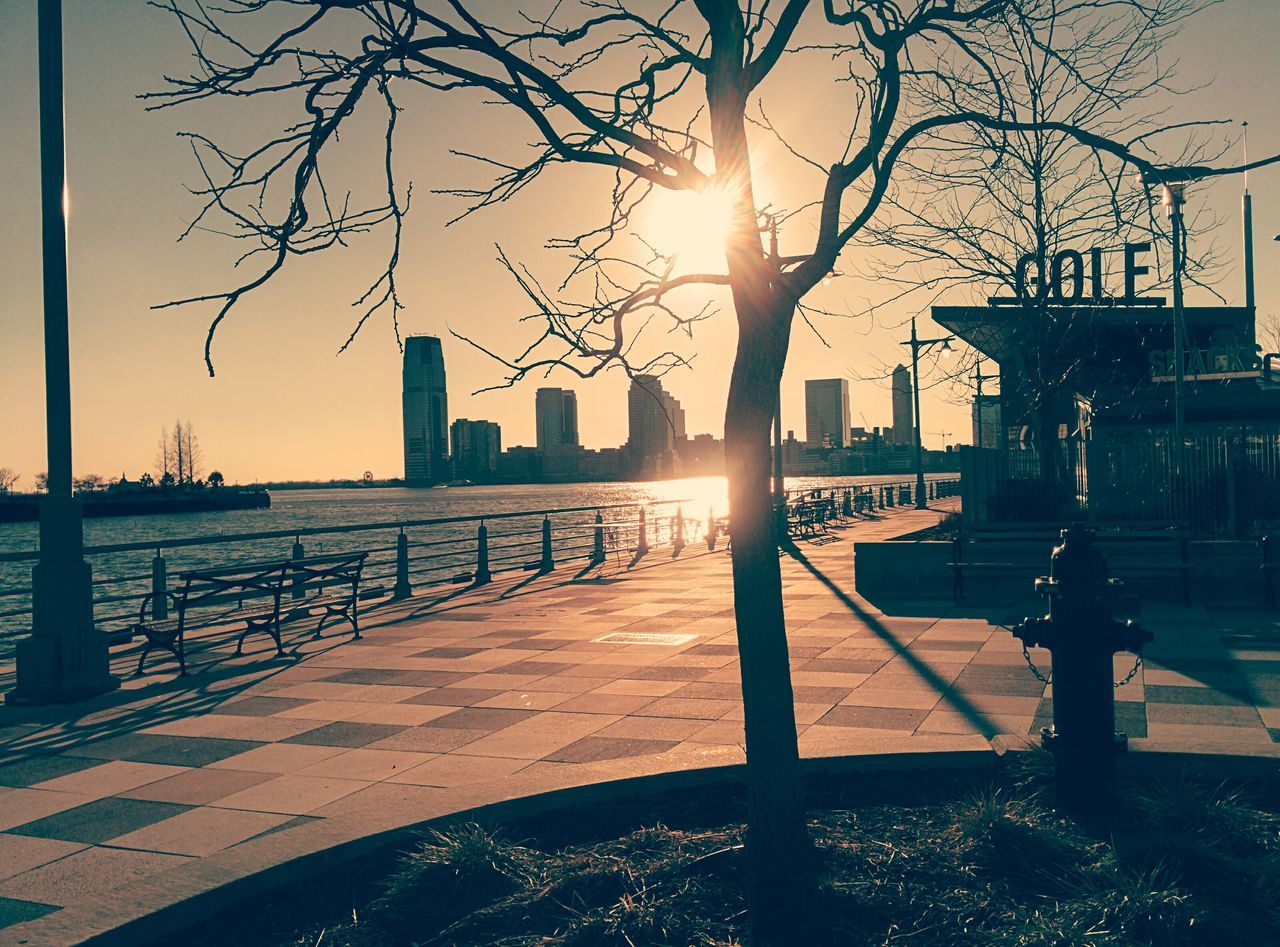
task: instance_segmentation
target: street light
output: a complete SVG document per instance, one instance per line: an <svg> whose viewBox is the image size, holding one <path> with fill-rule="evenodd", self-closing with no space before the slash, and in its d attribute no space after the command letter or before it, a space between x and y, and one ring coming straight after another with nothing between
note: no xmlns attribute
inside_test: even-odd
<svg viewBox="0 0 1280 947"><path fill-rule="evenodd" d="M1185 266L1185 252L1186 236L1182 208L1185 201L1185 183L1157 171L1140 174L1137 179L1142 186L1161 185L1161 202L1171 223L1174 359L1173 383L1174 387L1174 440L1173 463L1175 476L1181 477L1184 446L1184 419L1183 386L1185 367L1185 326L1182 277Z"/></svg>
<svg viewBox="0 0 1280 947"><path fill-rule="evenodd" d="M48 465L46 493L39 502L40 557L32 572L32 634L16 644L17 683L5 700L19 705L76 702L112 689L119 684L109 673L107 638L94 627L91 574L83 555L82 510L72 491L72 454L68 317L65 136L63 102L63 49L61 0L40 0L38 7L38 58L41 200L41 236Z"/></svg>
<svg viewBox="0 0 1280 947"><path fill-rule="evenodd" d="M899 343L911 347L914 412L914 439L916 475L915 508L920 510L927 509L922 453L920 405L920 385L918 361L920 351L927 350L935 345L941 345L940 356L945 359L949 358L953 351L949 343L955 337L950 335L932 339L920 339L917 334L916 316L913 314L911 324L911 339Z"/></svg>

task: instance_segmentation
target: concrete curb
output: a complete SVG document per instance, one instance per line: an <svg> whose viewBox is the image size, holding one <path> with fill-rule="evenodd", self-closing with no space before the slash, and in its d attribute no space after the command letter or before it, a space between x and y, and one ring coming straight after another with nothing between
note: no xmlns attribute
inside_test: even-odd
<svg viewBox="0 0 1280 947"><path fill-rule="evenodd" d="M545 772L520 781L518 794L512 794L512 778L487 781L444 790L431 803L322 819L284 833L268 834L125 888L91 898L42 918L9 927L0 942L38 947L73 944L130 945L152 942L206 919L249 897L337 869L358 858L406 842L417 832L464 820L512 821L580 806L654 795L668 791L742 782L745 759L740 747L708 747L703 750L578 765L570 772ZM971 736L880 738L868 742L867 754L813 755L802 761L807 775L891 774L922 771L981 774L994 771L999 755L984 738Z"/></svg>

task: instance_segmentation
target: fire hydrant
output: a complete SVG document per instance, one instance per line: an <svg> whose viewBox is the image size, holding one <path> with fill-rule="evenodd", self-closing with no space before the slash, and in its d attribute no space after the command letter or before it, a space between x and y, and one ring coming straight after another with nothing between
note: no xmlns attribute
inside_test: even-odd
<svg viewBox="0 0 1280 947"><path fill-rule="evenodd" d="M1058 802L1066 809L1086 810L1107 807L1114 793L1115 759L1127 751L1127 737L1115 729L1113 655L1124 650L1137 654L1153 636L1132 620L1118 621L1111 615L1124 583L1109 577L1105 558L1094 542L1094 531L1077 527L1061 530L1061 543L1053 549L1049 576L1035 579L1035 590L1048 598L1050 612L1044 617L1026 619L1011 630L1026 648L1038 646L1050 650L1052 657L1053 727L1042 730L1042 745L1054 755Z"/></svg>

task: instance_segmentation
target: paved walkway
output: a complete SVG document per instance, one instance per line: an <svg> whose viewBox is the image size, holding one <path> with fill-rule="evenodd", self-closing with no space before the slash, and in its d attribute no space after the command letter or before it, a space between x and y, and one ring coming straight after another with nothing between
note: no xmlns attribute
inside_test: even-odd
<svg viewBox="0 0 1280 947"><path fill-rule="evenodd" d="M677 563L658 550L632 571L615 562L573 582L567 573L506 579L480 590L445 590L369 609L364 641L336 632L317 642L296 625L288 656L277 660L269 646L235 659L230 637L212 636L193 649L193 674L184 680L161 670L126 680L120 692L71 708L0 711L0 929L0 943L71 943L295 857L475 805L603 779L741 761L742 719L727 554L687 551ZM937 512L902 511L834 533L830 541L806 543L783 566L799 739L806 757L907 749L985 750L998 733L1020 740L1049 720L1049 699L1002 623L1036 605L991 611L953 608L949 602L872 604L852 592L852 540L887 538L936 522ZM1148 605L1142 620L1158 634L1144 668L1119 692L1119 725L1135 738L1202 750L1280 757L1280 624L1273 615ZM116 659L122 678L131 670L128 651ZM1117 680L1131 664L1119 656Z"/></svg>

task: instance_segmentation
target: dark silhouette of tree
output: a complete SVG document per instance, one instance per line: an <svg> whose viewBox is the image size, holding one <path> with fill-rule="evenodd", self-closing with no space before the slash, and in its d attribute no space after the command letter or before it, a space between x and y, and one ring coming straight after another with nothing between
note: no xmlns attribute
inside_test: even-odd
<svg viewBox="0 0 1280 947"><path fill-rule="evenodd" d="M155 480L150 472L144 472L139 479L139 485L144 488L151 488L155 486Z"/></svg>
<svg viewBox="0 0 1280 947"><path fill-rule="evenodd" d="M552 291L499 247L498 259L529 300L536 336L518 355L505 355L470 339L506 367L505 385L558 368L587 379L607 370L658 375L689 360L678 350L645 355L644 327L665 323L678 341L712 313L711 295L727 296L737 323L737 341L725 413L735 609L742 673L749 799L748 871L753 943L792 943L812 885L777 551L770 500L770 428L794 317L816 313L804 300L881 210L902 162L923 163L960 128L980 128L989 139L964 146L998 153L1006 136L1036 130L1087 146L1112 177L1160 171L1167 163L1085 124L1021 114L1008 107L1002 64L986 59L989 34L1010 31L1070 66L1089 42L1088 24L1106 19L1133 31L1162 0L781 0L675 0L657 5L607 0L499 4L448 0L226 0L217 8L191 0L156 0L176 15L191 41L197 67L150 97L155 108L219 97L268 99L284 127L261 141L224 146L197 132L187 135L200 164L202 207L187 228L220 228L245 242L243 282L164 305L212 304L205 354L210 373L215 332L243 298L276 276L291 258L321 252L378 229L389 234L387 264L359 298L350 340L378 312L395 319L402 306L397 278L411 187L400 182L395 136L411 99L433 92L496 108L505 128L520 126L520 140L471 157L491 176L485 183L443 190L464 202L457 219L510 200L545 175L572 166L612 188L599 226L549 242L568 256L567 273ZM637 208L656 190L720 194L731 214L723 269L688 271L671 255L637 252L629 243ZM752 144L775 135L814 188L809 202L789 211L759 207ZM364 203L323 173L341 130L368 129L379 120L377 171L381 195ZM785 79L841 137L834 151L814 160L804 153L812 142L790 142L771 121L761 98ZM796 245L784 254L775 238L781 223ZM1180 173L1203 178L1226 171L1196 166Z"/></svg>
<svg viewBox="0 0 1280 947"><path fill-rule="evenodd" d="M173 443L167 429L162 427L155 460L158 478L163 485L166 475L170 481L174 481L174 466Z"/></svg>
<svg viewBox="0 0 1280 947"><path fill-rule="evenodd" d="M107 481L101 474L91 473L75 479L74 485L77 491L91 492L95 492L103 488Z"/></svg>
<svg viewBox="0 0 1280 947"><path fill-rule="evenodd" d="M7 467L0 467L0 494L7 494L11 492L16 482L20 479L20 475L15 471Z"/></svg>
<svg viewBox="0 0 1280 947"><path fill-rule="evenodd" d="M208 477L208 483L211 487L216 488L223 486L225 482L223 474L217 470L213 470Z"/></svg>

